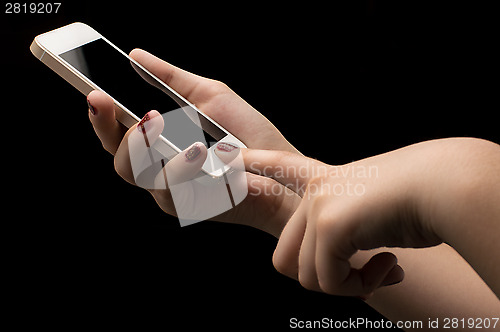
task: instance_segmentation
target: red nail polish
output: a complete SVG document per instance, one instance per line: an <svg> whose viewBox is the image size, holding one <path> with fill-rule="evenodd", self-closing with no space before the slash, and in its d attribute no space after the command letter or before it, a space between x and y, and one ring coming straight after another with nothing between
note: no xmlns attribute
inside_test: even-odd
<svg viewBox="0 0 500 332"><path fill-rule="evenodd" d="M89 110L91 113L91 114L95 116L97 114L97 110L93 107L87 97L87 102Z"/></svg>
<svg viewBox="0 0 500 332"><path fill-rule="evenodd" d="M138 124L137 127L138 130L144 134L146 133L145 127L144 126L145 122L146 122L150 120L149 111L141 120Z"/></svg>
<svg viewBox="0 0 500 332"><path fill-rule="evenodd" d="M194 161L200 155L201 151L200 146L199 148L198 144L195 144L189 148L185 153L185 158L187 162Z"/></svg>
<svg viewBox="0 0 500 332"><path fill-rule="evenodd" d="M236 146L230 143L224 142L219 142L216 147L217 150L219 151L226 152L230 152L236 149L238 149L238 146Z"/></svg>

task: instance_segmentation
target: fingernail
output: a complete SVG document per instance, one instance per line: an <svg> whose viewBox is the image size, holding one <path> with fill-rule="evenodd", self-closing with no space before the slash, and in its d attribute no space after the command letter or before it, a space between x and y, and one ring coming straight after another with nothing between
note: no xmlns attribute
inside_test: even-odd
<svg viewBox="0 0 500 332"><path fill-rule="evenodd" d="M387 280L384 280L379 287L389 286L397 284L403 281L403 278L401 277L397 277L399 278L391 278Z"/></svg>
<svg viewBox="0 0 500 332"><path fill-rule="evenodd" d="M230 152L234 151L234 150L239 148L239 147L234 145L230 143L224 142L219 142L216 147L217 150L223 152Z"/></svg>
<svg viewBox="0 0 500 332"><path fill-rule="evenodd" d="M401 280L397 280L399 281L389 282L391 283L382 284L381 287L385 286L389 286L397 284L403 281Z"/></svg>
<svg viewBox="0 0 500 332"><path fill-rule="evenodd" d="M201 152L201 150L198 144L199 143L194 143L185 153L185 158L188 163L197 159Z"/></svg>
<svg viewBox="0 0 500 332"><path fill-rule="evenodd" d="M150 116L149 113L151 112L148 112L141 120L138 124L137 127L138 130L144 134L146 133L146 130L144 126L145 123L150 120Z"/></svg>
<svg viewBox="0 0 500 332"><path fill-rule="evenodd" d="M88 96L87 98L87 102L89 110L91 113L91 114L95 116L97 114L97 110L93 107L88 99Z"/></svg>

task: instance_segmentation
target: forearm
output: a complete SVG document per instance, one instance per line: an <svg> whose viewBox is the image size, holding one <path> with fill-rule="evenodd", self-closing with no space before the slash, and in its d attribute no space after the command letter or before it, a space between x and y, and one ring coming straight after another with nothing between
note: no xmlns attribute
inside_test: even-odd
<svg viewBox="0 0 500 332"><path fill-rule="evenodd" d="M445 242L454 247L445 244L425 249L380 249L376 250L394 252L405 272L403 283L377 290L368 303L392 320L417 320L426 321L430 318L475 318L498 317L500 312L500 302L497 297L499 293L500 271L500 219L500 147L493 143L475 139L450 139L434 142L440 146L430 154L425 154L428 163L423 164L429 171L430 176L417 179L423 184L422 198L420 202L420 215L440 237ZM361 264L376 252L368 251L357 255L352 263Z"/></svg>
<svg viewBox="0 0 500 332"><path fill-rule="evenodd" d="M443 238L461 254L484 280L500 300L500 195L496 195L495 200L485 199L482 203L478 201L475 207L470 206L459 210L462 218L456 218L453 223L446 231L443 231Z"/></svg>
<svg viewBox="0 0 500 332"><path fill-rule="evenodd" d="M442 171L448 174L438 179L432 179L435 185L431 188L433 195L428 195L427 208L427 216L439 237L455 249L476 271L496 294L500 299L500 146L490 142L479 140L464 140L460 145L460 155L457 151L450 164L444 164Z"/></svg>
<svg viewBox="0 0 500 332"><path fill-rule="evenodd" d="M398 258L399 263L405 271L405 278L400 284L384 287L377 290L367 303L392 321L422 321L425 328L429 320L439 318L441 323L446 318L475 318L498 317L500 310L500 302L485 283L462 257L452 248L447 245L443 244L435 247L419 249L385 248L360 252L352 258L353 266L361 266L373 255L378 252L387 251L394 253Z"/></svg>

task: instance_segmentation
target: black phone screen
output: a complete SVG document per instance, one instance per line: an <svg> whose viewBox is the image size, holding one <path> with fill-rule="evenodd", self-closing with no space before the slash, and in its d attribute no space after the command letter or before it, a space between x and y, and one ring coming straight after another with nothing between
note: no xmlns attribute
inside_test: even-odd
<svg viewBox="0 0 500 332"><path fill-rule="evenodd" d="M211 143L221 140L226 134L203 115L196 111L184 101L146 72L132 62L124 55L103 39L98 39L91 42L59 55L66 61L95 84L102 90L140 118L151 110L156 110L163 115L165 125L162 135L183 151L195 142L203 142L208 148Z"/></svg>

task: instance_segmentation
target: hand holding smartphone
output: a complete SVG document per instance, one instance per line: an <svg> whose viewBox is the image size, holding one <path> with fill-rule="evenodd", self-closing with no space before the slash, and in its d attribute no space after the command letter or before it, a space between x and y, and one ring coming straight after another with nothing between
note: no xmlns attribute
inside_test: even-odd
<svg viewBox="0 0 500 332"><path fill-rule="evenodd" d="M200 111L191 103L135 61L92 28L82 23L74 23L37 36L30 47L33 54L86 96L93 90L100 90L112 97L116 106L116 119L127 127L134 125L150 110L154 109L163 114L166 121L160 138L153 147L169 159L196 142L202 142L208 149L207 157L201 170L212 178L220 178L231 169L214 155L214 147L217 142L226 142L239 147L246 147L242 142Z"/></svg>
<svg viewBox="0 0 500 332"><path fill-rule="evenodd" d="M186 99L90 27L81 23L74 23L38 36L34 40L30 48L35 56L84 94L88 95L92 90L100 90L113 100L116 119L127 127L131 127L143 119L148 119L149 111L156 110L161 113L160 122L156 111L157 120L139 123L138 129L149 126L149 130L142 132L135 130L128 137L127 145L137 147L129 151L136 184L148 189L169 189L182 226L213 217L234 207L244 199L248 192L244 170L236 173L235 163L226 164L215 155L215 146L219 143L239 147L246 147L243 143L214 121L200 111ZM182 161L194 157L193 153L199 153L203 158L197 158L197 162L184 165ZM145 178L149 184L143 185L137 182ZM194 182L185 177L188 173ZM162 175L160 182L156 175ZM183 156L178 154L184 150Z"/></svg>

